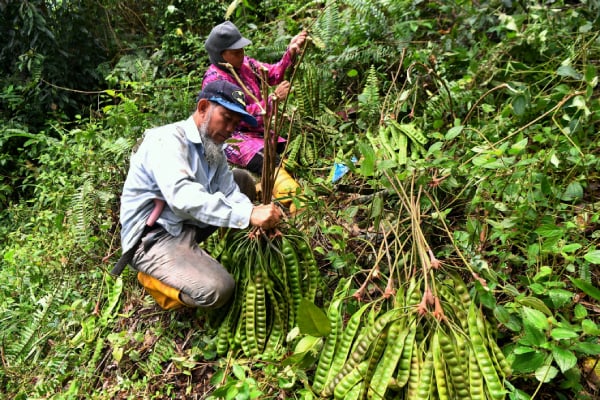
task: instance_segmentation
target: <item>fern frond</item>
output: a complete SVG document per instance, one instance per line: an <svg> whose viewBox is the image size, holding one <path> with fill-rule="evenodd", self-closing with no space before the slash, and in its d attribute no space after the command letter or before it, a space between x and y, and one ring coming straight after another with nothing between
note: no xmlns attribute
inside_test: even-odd
<svg viewBox="0 0 600 400"><path fill-rule="evenodd" d="M174 348L174 337L170 334L164 333L156 342L146 361L140 364L140 366L148 376L160 375L163 371L164 367L162 364L170 360L175 353Z"/></svg>
<svg viewBox="0 0 600 400"><path fill-rule="evenodd" d="M340 33L341 21L341 15L336 1L328 1L323 12L312 27L311 36L316 43L322 43L323 46L328 47L327 44L332 43L334 38Z"/></svg>
<svg viewBox="0 0 600 400"><path fill-rule="evenodd" d="M357 14L362 16L362 19L359 15L355 19L361 21L369 20L380 21L384 21L387 19L385 14L379 6L378 2L371 0L343 0L343 3L352 8Z"/></svg>
<svg viewBox="0 0 600 400"><path fill-rule="evenodd" d="M95 178L89 173L82 175L82 183L72 196L70 201L71 205L71 228L76 240L78 244L85 246L89 243L90 237L94 235L98 228L99 221L103 220L98 216L102 216L106 209L110 207L111 202L114 201L115 195L112 191L110 186L104 185L106 190L103 190Z"/></svg>
<svg viewBox="0 0 600 400"><path fill-rule="evenodd" d="M299 69L299 78L294 93L299 115L299 119L315 119L322 113L323 107L321 100L323 97L323 90L327 90L322 83L327 81L325 75L316 67L312 65L306 64Z"/></svg>
<svg viewBox="0 0 600 400"><path fill-rule="evenodd" d="M390 54L397 54L398 50L389 46L379 45L374 45L364 45L363 47L349 46L344 49L338 56L338 62L341 64L346 64L350 63L367 65L372 64L384 64L390 61Z"/></svg>
<svg viewBox="0 0 600 400"><path fill-rule="evenodd" d="M39 350L36 346L43 337L39 337L40 332L41 333L45 331L41 328L46 319L54 298L54 293L51 293L41 298L37 303L41 306L32 315L30 321L27 321L26 325L21 328L21 337L13 343L13 345L9 347L9 353L6 355L16 360L23 362Z"/></svg>
<svg viewBox="0 0 600 400"><path fill-rule="evenodd" d="M369 69L362 93L358 96L361 118L365 121L373 121L373 123L378 123L379 121L380 106L379 81L375 67L372 65Z"/></svg>
<svg viewBox="0 0 600 400"><path fill-rule="evenodd" d="M476 100L479 94L469 90L467 90L455 83L447 83L448 91L444 88L437 91L437 93L427 99L423 113L425 121L442 120L451 121L455 116L459 116L463 114L469 109L471 104Z"/></svg>
<svg viewBox="0 0 600 400"><path fill-rule="evenodd" d="M82 185L78 188L71 201L72 218L73 220L72 229L78 244L85 245L91 235L91 222L95 216L94 212L96 208L96 202L97 198L94 194L94 183L92 179L89 175L83 177L84 180Z"/></svg>
<svg viewBox="0 0 600 400"><path fill-rule="evenodd" d="M125 138L121 137L113 141L105 141L102 143L101 154L103 158L112 159L116 162L121 162L126 160L130 153L132 148L132 143Z"/></svg>
<svg viewBox="0 0 600 400"><path fill-rule="evenodd" d="M63 302L70 292L64 283L57 286L53 292L47 294L35 302L39 307L32 313L27 313L27 319L19 329L20 337L14 338L12 343L8 347L7 355L11 360L23 363L30 358L36 358L42 351L42 346L38 345L45 340L47 336L51 335L53 332L52 328L48 328L46 323L48 318Z"/></svg>

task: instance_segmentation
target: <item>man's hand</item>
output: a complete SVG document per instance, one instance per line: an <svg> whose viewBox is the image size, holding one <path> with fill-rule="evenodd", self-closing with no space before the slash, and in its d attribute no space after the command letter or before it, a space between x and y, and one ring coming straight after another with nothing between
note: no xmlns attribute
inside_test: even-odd
<svg viewBox="0 0 600 400"><path fill-rule="evenodd" d="M261 228L265 230L271 229L275 227L280 221L284 214L283 210L280 207L273 203L254 206L250 218L250 225Z"/></svg>

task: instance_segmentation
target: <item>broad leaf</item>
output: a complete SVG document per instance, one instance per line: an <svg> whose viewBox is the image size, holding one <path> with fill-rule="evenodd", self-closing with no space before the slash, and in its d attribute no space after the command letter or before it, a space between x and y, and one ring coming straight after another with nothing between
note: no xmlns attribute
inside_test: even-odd
<svg viewBox="0 0 600 400"><path fill-rule="evenodd" d="M549 325L547 318L542 312L528 307L522 307L522 316L525 334L519 341L519 343L534 346L540 346L547 342L545 331L548 329Z"/></svg>
<svg viewBox="0 0 600 400"><path fill-rule="evenodd" d="M317 337L327 336L331 330L330 322L325 312L318 307L313 303L303 298L300 303L298 311L298 326L301 332L305 334Z"/></svg>
<svg viewBox="0 0 600 400"><path fill-rule="evenodd" d="M541 299L531 296L527 296L516 300L523 306L532 308L543 313L547 316L551 316L553 315L551 311Z"/></svg>
<svg viewBox="0 0 600 400"><path fill-rule="evenodd" d="M582 74L576 71L572 66L568 65L561 65L557 70L557 74L564 77L570 77L578 80L582 78Z"/></svg>
<svg viewBox="0 0 600 400"><path fill-rule="evenodd" d="M583 279L569 277L569 278L574 285L588 295L598 301L600 301L600 289L597 288Z"/></svg>
<svg viewBox="0 0 600 400"><path fill-rule="evenodd" d="M464 128L464 126L460 125L461 126L456 126L449 129L445 136L446 141L447 140L451 140L458 136L463 130Z"/></svg>
<svg viewBox="0 0 600 400"><path fill-rule="evenodd" d="M556 288L558 289L551 289L547 292L555 308L560 308L570 303L572 299L574 294L568 290L562 289Z"/></svg>
<svg viewBox="0 0 600 400"><path fill-rule="evenodd" d="M577 338L580 337L578 333L571 329L565 328L554 328L551 332L551 337L555 339L556 340L561 340Z"/></svg>
<svg viewBox="0 0 600 400"><path fill-rule="evenodd" d="M572 253L578 250L582 247L582 245L578 243L571 243L573 244L568 244L563 246L561 249L562 252L567 253Z"/></svg>
<svg viewBox="0 0 600 400"><path fill-rule="evenodd" d="M361 175L366 176L372 176L374 172L375 164L375 150L369 145L365 143L359 143L360 152L364 156L360 164L360 171Z"/></svg>
<svg viewBox="0 0 600 400"><path fill-rule="evenodd" d="M551 268L547 266L542 266L541 268L540 266L539 272L534 276L533 280L536 281L544 280L546 278L552 275L552 268Z"/></svg>
<svg viewBox="0 0 600 400"><path fill-rule="evenodd" d="M584 319L581 324L583 332L588 335L593 336L600 336L600 330L597 324L591 320L589 319Z"/></svg>
<svg viewBox="0 0 600 400"><path fill-rule="evenodd" d="M578 304L575 305L574 310L574 315L577 320L583 319L583 318L587 317L588 313L587 309L582 305L578 303Z"/></svg>
<svg viewBox="0 0 600 400"><path fill-rule="evenodd" d="M582 342L578 343L574 344L576 345L571 346L571 349L575 351L589 355L596 355L600 354L600 344L596 343Z"/></svg>
<svg viewBox="0 0 600 400"><path fill-rule="evenodd" d="M512 145L509 151L510 154L518 154L520 153L527 148L527 147L529 140L528 138L525 138ZM538 162L536 161L538 160L533 159L532 160L528 160L534 163ZM520 163L519 165L525 165L521 163Z"/></svg>
<svg viewBox="0 0 600 400"><path fill-rule="evenodd" d="M570 369L574 367L577 363L577 358L573 352L559 347L553 347L552 352L553 357L560 369L563 374Z"/></svg>
<svg viewBox="0 0 600 400"><path fill-rule="evenodd" d="M570 183L565 191L561 196L561 200L570 202L571 201L578 200L582 198L583 196L583 188L579 182L574 182Z"/></svg>
<svg viewBox="0 0 600 400"><path fill-rule="evenodd" d="M512 105L515 115L519 116L524 115L528 106L528 104L527 100L525 96L521 94L518 94L514 99L512 103Z"/></svg>
<svg viewBox="0 0 600 400"><path fill-rule="evenodd" d="M547 365L546 365L539 368L535 371L535 375L537 380L543 383L545 383L549 382L557 376L558 372L558 371L555 367Z"/></svg>
<svg viewBox="0 0 600 400"><path fill-rule="evenodd" d="M554 224L544 224L535 229L535 233L539 235L544 238L548 238L559 237L563 235L564 234L564 230Z"/></svg>
<svg viewBox="0 0 600 400"><path fill-rule="evenodd" d="M322 342L321 338L309 335L307 335L300 339L296 345L294 351L296 353L305 353L309 351Z"/></svg>
<svg viewBox="0 0 600 400"><path fill-rule="evenodd" d="M544 363L545 357L542 353L538 351L534 351L516 355L511 365L514 372L519 373L529 373L534 371L540 367Z"/></svg>
<svg viewBox="0 0 600 400"><path fill-rule="evenodd" d="M594 250L589 252L584 255L584 259L591 263L596 264L600 264L600 250Z"/></svg>

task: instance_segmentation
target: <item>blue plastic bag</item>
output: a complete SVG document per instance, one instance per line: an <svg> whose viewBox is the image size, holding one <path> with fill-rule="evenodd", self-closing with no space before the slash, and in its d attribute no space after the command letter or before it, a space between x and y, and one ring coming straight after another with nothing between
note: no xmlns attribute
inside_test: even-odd
<svg viewBox="0 0 600 400"><path fill-rule="evenodd" d="M349 167L342 163L335 162L333 166L332 183L336 183L338 181L349 171ZM354 157L351 158L352 162L354 163L358 160Z"/></svg>

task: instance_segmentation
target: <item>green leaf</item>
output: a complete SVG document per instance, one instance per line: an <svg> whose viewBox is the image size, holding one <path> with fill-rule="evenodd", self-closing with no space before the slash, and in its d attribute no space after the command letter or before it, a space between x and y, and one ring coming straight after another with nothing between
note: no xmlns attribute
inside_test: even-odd
<svg viewBox="0 0 600 400"><path fill-rule="evenodd" d="M237 385L230 385L232 386L227 386L227 392L225 398L225 400L232 400L237 399L240 392ZM239 397L243 399L247 399L248 398L242 397L244 396L239 396Z"/></svg>
<svg viewBox="0 0 600 400"><path fill-rule="evenodd" d="M547 343L546 331L549 327L549 324L545 315L540 311L527 307L522 307L522 320L525 334L519 339L519 344L540 347Z"/></svg>
<svg viewBox="0 0 600 400"><path fill-rule="evenodd" d="M315 345L319 344L322 340L321 338L309 335L307 335L299 340L295 347L294 351L297 353L304 353L308 351L309 351L315 347Z"/></svg>
<svg viewBox="0 0 600 400"><path fill-rule="evenodd" d="M299 365L304 362L308 360L309 361L315 356L322 347L323 339L315 336L307 335L300 339L296 345L294 349L294 353L282 361L282 365L286 366L291 365Z"/></svg>
<svg viewBox="0 0 600 400"><path fill-rule="evenodd" d="M579 320L584 318L587 317L588 313L586 308L582 305L578 303L578 304L575 305L574 310L574 314L575 318Z"/></svg>
<svg viewBox="0 0 600 400"><path fill-rule="evenodd" d="M572 253L578 250L582 247L582 245L578 243L571 243L573 244L568 244L563 246L561 249L562 252L567 253Z"/></svg>
<svg viewBox="0 0 600 400"><path fill-rule="evenodd" d="M451 140L458 136L463 130L464 126L460 125L461 126L455 126L448 130L448 131L445 136L446 141L447 140Z"/></svg>
<svg viewBox="0 0 600 400"><path fill-rule="evenodd" d="M549 382L556 377L558 373L558 369L552 366L548 365L544 365L536 370L535 373L536 379L541 382L545 383Z"/></svg>
<svg viewBox="0 0 600 400"><path fill-rule="evenodd" d="M108 301L102 311L100 322L103 327L107 324L110 319L116 317L115 309L120 299L122 293L123 287L123 282L122 277L114 278L108 274L105 274L105 279L108 289L107 297Z"/></svg>
<svg viewBox="0 0 600 400"><path fill-rule="evenodd" d="M551 332L551 337L555 339L556 340L563 340L567 339L578 338L579 336L578 332L575 332L574 330L566 328L554 328Z"/></svg>
<svg viewBox="0 0 600 400"><path fill-rule="evenodd" d="M118 365L123 357L124 351L123 347L119 346L118 347L114 347L112 351L112 355Z"/></svg>
<svg viewBox="0 0 600 400"><path fill-rule="evenodd" d="M586 67L585 74L585 79L588 84L594 84L594 80L597 80L597 73L596 69L592 64L588 64Z"/></svg>
<svg viewBox="0 0 600 400"><path fill-rule="evenodd" d="M305 334L320 337L326 336L330 333L331 329L330 323L327 316L324 311L311 302L303 298L300 303L298 311L298 326L301 332Z"/></svg>
<svg viewBox="0 0 600 400"><path fill-rule="evenodd" d="M584 342L580 342L571 346L570 348L575 351L589 355L596 355L600 354L600 344L596 343Z"/></svg>
<svg viewBox="0 0 600 400"><path fill-rule="evenodd" d="M552 348L552 354L557 365L559 366L560 370L563 374L570 369L574 367L577 363L577 358L573 352L556 346Z"/></svg>
<svg viewBox="0 0 600 400"><path fill-rule="evenodd" d="M579 182L574 182L570 183L565 191L561 196L561 200L570 202L571 201L578 200L582 198L583 196L583 188Z"/></svg>
<svg viewBox="0 0 600 400"><path fill-rule="evenodd" d="M552 268L551 268L547 266L542 266L539 270L539 272L534 276L533 280L537 282L552 275Z"/></svg>
<svg viewBox="0 0 600 400"><path fill-rule="evenodd" d="M240 380L244 380L246 376L246 375L245 371L243 367L237 364L233 364L232 368L232 372L237 379Z"/></svg>
<svg viewBox="0 0 600 400"><path fill-rule="evenodd" d="M544 238L549 238L558 237L562 236L564 232L563 229L553 224L549 223L550 224L544 224L539 226L535 231L537 234Z"/></svg>
<svg viewBox="0 0 600 400"><path fill-rule="evenodd" d="M585 254L584 257L585 260L593 264L600 264L600 250L594 250Z"/></svg>
<svg viewBox="0 0 600 400"><path fill-rule="evenodd" d="M574 285L588 295L598 301L600 301L600 289L597 288L593 286L593 285L582 279L569 277L569 278Z"/></svg>
<svg viewBox="0 0 600 400"><path fill-rule="evenodd" d="M500 305L496 305L493 310L493 313L497 320L511 330L517 332L521 330L521 326L518 320L514 315L510 314L508 310L504 307Z"/></svg>
<svg viewBox="0 0 600 400"><path fill-rule="evenodd" d="M375 162L375 152L373 148L369 145L361 142L359 146L360 151L363 156L363 159L360 165L360 171L361 175L366 176L371 176L374 174Z"/></svg>
<svg viewBox="0 0 600 400"><path fill-rule="evenodd" d="M524 306L522 309L524 323L529 323L527 324L539 330L543 331L549 329L549 324L546 315L540 311L529 307Z"/></svg>
<svg viewBox="0 0 600 400"><path fill-rule="evenodd" d="M568 290L556 288L557 289L549 289L548 294L555 308L560 308L570 303L572 299L574 294Z"/></svg>
<svg viewBox="0 0 600 400"><path fill-rule="evenodd" d="M536 310L540 311L548 316L552 316L553 315L551 311L541 299L535 297L529 296L524 297L515 299L523 306L530 307Z"/></svg>
<svg viewBox="0 0 600 400"><path fill-rule="evenodd" d="M543 354L538 351L533 352L529 352L521 354L517 354L512 362L511 366L514 372L519 373L527 373L532 372L539 368L544 362L545 358Z"/></svg>
<svg viewBox="0 0 600 400"><path fill-rule="evenodd" d="M527 143L528 145L529 140L528 138L524 138L511 146L510 151L509 149L509 154L519 154L527 148ZM534 164L538 160L531 160Z"/></svg>
<svg viewBox="0 0 600 400"><path fill-rule="evenodd" d="M520 116L525 114L528 104L527 100L525 96L521 94L518 94L514 99L512 103L512 105L515 115Z"/></svg>
<svg viewBox="0 0 600 400"><path fill-rule="evenodd" d="M383 215L384 209L383 195L376 195L373 199L371 206L371 217L374 221L375 220Z"/></svg>
<svg viewBox="0 0 600 400"><path fill-rule="evenodd" d="M597 324L591 320L587 319L584 319L581 324L583 332L588 335L593 336L600 336L600 330Z"/></svg>
<svg viewBox="0 0 600 400"><path fill-rule="evenodd" d="M516 346L513 351L513 353L518 355L525 354L533 353L536 351L530 347L526 346Z"/></svg>
<svg viewBox="0 0 600 400"><path fill-rule="evenodd" d="M561 65L557 70L557 74L560 76L566 77L570 77L578 80L582 78L582 74L576 71L572 66L568 65Z"/></svg>
<svg viewBox="0 0 600 400"><path fill-rule="evenodd" d="M500 161L496 158L487 154L485 154L480 156L474 157L471 162L476 166L479 166L483 168L492 169L497 169L502 168L506 165Z"/></svg>
<svg viewBox="0 0 600 400"><path fill-rule="evenodd" d="M510 317L510 314L506 308L500 305L497 305L494 309L493 311L494 315L499 322L505 324L509 321Z"/></svg>

